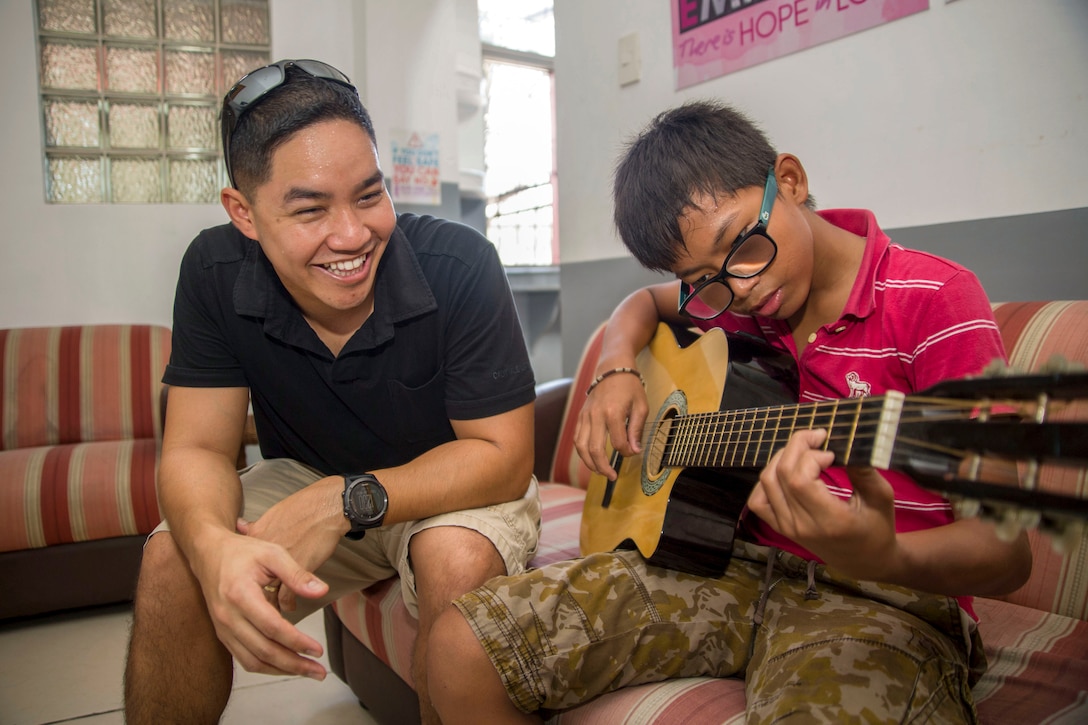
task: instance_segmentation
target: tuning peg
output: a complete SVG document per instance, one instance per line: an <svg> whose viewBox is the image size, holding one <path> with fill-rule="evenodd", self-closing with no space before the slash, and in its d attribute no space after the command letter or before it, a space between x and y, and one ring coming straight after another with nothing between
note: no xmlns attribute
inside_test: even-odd
<svg viewBox="0 0 1088 725"><path fill-rule="evenodd" d="M1017 521L1022 528L1031 529L1039 527L1042 520L1042 516L1041 512L1033 510L1020 510L1015 513Z"/></svg>
<svg viewBox="0 0 1088 725"><path fill-rule="evenodd" d="M999 358L995 358L988 364L984 368L982 372L982 377L1003 377L1013 375L1016 371L1005 362Z"/></svg>
<svg viewBox="0 0 1088 725"><path fill-rule="evenodd" d="M1076 361L1072 361L1059 354L1055 354L1040 366L1039 373L1083 372L1086 368L1084 364Z"/></svg>
<svg viewBox="0 0 1088 725"><path fill-rule="evenodd" d="M975 499L963 498L959 498L951 502L956 516L961 519L978 517L982 511L981 502Z"/></svg>
<svg viewBox="0 0 1088 725"><path fill-rule="evenodd" d="M1063 556L1075 551L1083 545L1086 532L1085 522L1079 520L1066 519L1059 521L1053 521L1044 528L1049 537L1052 549L1058 554Z"/></svg>
<svg viewBox="0 0 1088 725"><path fill-rule="evenodd" d="M1023 529L1023 525L1021 521L1020 512L1012 508L1004 508L997 511L997 516L995 516L995 529L997 537L1004 542L1010 542L1016 538L1020 534Z"/></svg>

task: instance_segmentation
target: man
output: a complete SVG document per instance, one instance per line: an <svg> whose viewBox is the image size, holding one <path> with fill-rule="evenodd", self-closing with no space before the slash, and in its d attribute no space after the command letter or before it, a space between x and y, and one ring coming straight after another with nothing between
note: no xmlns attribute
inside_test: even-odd
<svg viewBox="0 0 1088 725"><path fill-rule="evenodd" d="M1032 561L1025 533L1003 542L987 522L955 518L949 502L898 472L834 467L824 430L799 428L763 469L751 493L730 563L720 577L693 576L650 565L635 551L601 553L493 581L463 597L440 619L433 634L430 676L436 705L445 722L539 722L538 711L568 708L618 687L679 677L744 677L748 722L973 722L976 718L969 688L986 666L970 596L1013 591L1028 578ZM743 115L724 105L697 101L663 113L628 147L617 169L614 187L616 225L626 246L645 267L669 271L679 279L634 292L616 308L605 331L595 382L580 416L574 443L588 467L614 478L606 441L626 456L642 450L641 431L649 410L635 359L661 321L746 333L793 357L800 373L800 401L808 403L846 398L861 390L915 392L941 380L977 373L993 359L1006 357L988 302L974 274L952 262L893 245L869 211L814 210L805 169L795 155L776 152L760 130Z"/></svg>
<svg viewBox="0 0 1088 725"><path fill-rule="evenodd" d="M216 722L228 702L234 657L247 671L324 678L320 645L292 624L343 594L399 573L409 609L420 617L413 672L425 722L434 722L423 668L431 622L449 601L495 575L519 572L535 550L539 532L539 502L531 471L533 378L507 282L493 245L469 228L434 218L395 214L380 167L372 123L348 77L318 60L282 61L249 73L226 95L222 112L224 154L232 186L220 193L231 223L201 232L184 255L175 299L173 349L164 380L171 386L160 469L160 501L166 520L147 541L139 583L125 681L127 722ZM264 461L238 474L234 465L251 401Z"/></svg>

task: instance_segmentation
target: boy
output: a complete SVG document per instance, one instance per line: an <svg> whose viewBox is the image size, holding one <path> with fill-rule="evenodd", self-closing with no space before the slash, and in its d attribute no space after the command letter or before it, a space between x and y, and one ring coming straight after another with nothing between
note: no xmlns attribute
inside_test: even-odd
<svg viewBox="0 0 1088 725"><path fill-rule="evenodd" d="M233 656L247 671L325 678L320 645L293 624L343 594L399 574L409 610L420 619L413 663L423 722L437 722L428 702L424 665L430 624L452 599L498 574L519 572L536 549L540 508L532 475L533 376L507 280L493 245L468 227L437 219L395 213L379 162L373 124L346 75L317 60L286 60L255 70L237 83L223 100L223 145L230 185L220 196L231 223L201 232L184 256L175 300L172 356L163 380L171 386L160 469L160 501L166 519L146 544L137 593L125 683L126 722L217 723L231 692ZM234 464L251 400L263 460L240 474Z"/></svg>
<svg viewBox="0 0 1088 725"><path fill-rule="evenodd" d="M1031 573L1026 535L1004 543L987 522L954 519L949 503L897 472L830 467L834 454L820 450L825 430L803 430L772 457L752 491L731 562L720 578L695 577L649 565L634 551L595 554L514 577L501 577L459 599L437 622L429 666L432 693L443 722L534 722L537 711L567 708L625 685L689 676L745 677L749 722L772 722L789 716L808 721L975 721L970 687L985 666L969 596L1012 591ZM892 245L868 211L814 211L805 170L796 156L776 153L762 133L742 115L722 105L700 101L661 114L628 148L614 176L615 221L624 244L645 267L672 272L679 280L638 290L617 307L605 332L596 383L580 416L575 445L588 467L612 477L605 441L627 456L638 450L648 407L634 362L661 320L751 333L793 356L799 365L801 402L920 390L940 380L974 374L1004 351L987 301L974 275L956 264Z"/></svg>

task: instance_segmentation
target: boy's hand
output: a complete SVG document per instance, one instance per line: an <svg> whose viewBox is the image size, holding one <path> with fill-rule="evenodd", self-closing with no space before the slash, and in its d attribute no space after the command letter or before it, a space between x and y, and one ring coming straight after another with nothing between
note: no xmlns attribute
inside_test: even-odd
<svg viewBox="0 0 1088 725"><path fill-rule="evenodd" d="M645 391L638 377L630 374L618 374L609 376L596 385L579 414L578 423L574 438L575 447L583 462L592 470L614 480L618 474L611 465L608 443L623 456L629 456L641 452L642 430L648 415L648 405Z"/></svg>
<svg viewBox="0 0 1088 725"><path fill-rule="evenodd" d="M749 508L776 531L808 549L827 564L856 579L883 581L895 580L898 566L894 510L894 494L890 484L873 468L853 468L848 471L855 493L849 500L843 500L829 491L819 474L834 462L834 453L821 449L827 434L823 429L798 431L768 463L748 499Z"/></svg>

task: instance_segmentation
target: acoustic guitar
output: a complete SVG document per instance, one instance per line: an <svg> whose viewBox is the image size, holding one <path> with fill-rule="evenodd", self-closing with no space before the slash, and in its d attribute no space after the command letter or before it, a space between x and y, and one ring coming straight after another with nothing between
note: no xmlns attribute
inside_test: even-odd
<svg viewBox="0 0 1088 725"><path fill-rule="evenodd" d="M1088 495L1064 495L1046 490L1039 472L1057 466L1088 467L1088 421L1048 421L1051 410L1064 402L1088 398L1088 373L1057 370L1022 376L1003 369L999 375L943 382L917 394L890 392L883 395L803 404L796 403L796 376L792 358L747 338L712 329L682 348L670 326L662 324L636 363L645 380L651 415L644 430L642 453L625 459L612 452L616 481L594 473L589 482L580 531L582 554L634 547L653 564L705 576L719 576L729 562L739 517L759 472L796 430L822 428L830 431L824 447L835 453L835 465L861 465L904 471L919 484L956 501L961 512L986 515L1006 524L1036 526L1057 537L1079 536L1088 517Z"/></svg>

